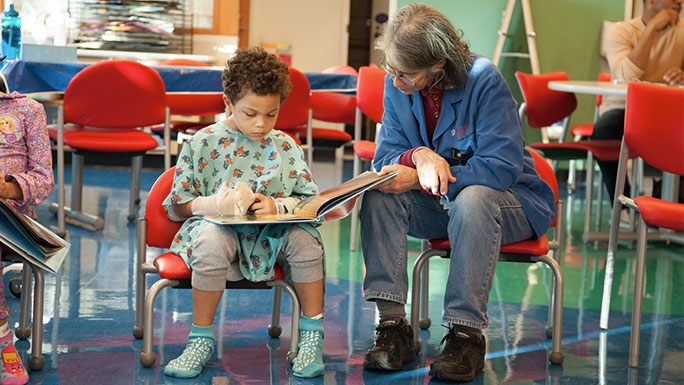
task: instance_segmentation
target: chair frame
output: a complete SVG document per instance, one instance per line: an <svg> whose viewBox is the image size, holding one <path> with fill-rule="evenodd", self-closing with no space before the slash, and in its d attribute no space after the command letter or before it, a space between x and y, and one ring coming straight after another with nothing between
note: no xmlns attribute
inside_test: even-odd
<svg viewBox="0 0 684 385"><path fill-rule="evenodd" d="M639 207L632 198L623 195L624 187L627 171L627 162L630 156L631 149L623 136L618 168L617 181L612 212L612 220L606 261L600 320L601 329L607 329L610 309L615 255L616 257L618 236L623 236L619 229L620 213L623 205L639 213ZM630 339L630 346L628 363L630 367L638 367L640 336L640 331L644 290L645 259L647 240L653 239L676 242L684 245L684 232L648 232L647 224L641 215L638 216L635 277ZM625 119L625 131L627 136L628 127L630 123L628 119L630 103L639 103L639 97L632 100L630 92L639 92L633 88L641 87L647 89L653 87L664 87L648 84L631 83L628 87L627 108Z"/></svg>
<svg viewBox="0 0 684 385"><path fill-rule="evenodd" d="M137 339L143 338L143 348L139 359L142 367L152 367L156 361L156 355L153 351L154 325L154 301L161 290L167 287L180 288L191 288L190 279L172 279L162 278L156 282L147 291L147 274L159 274L158 269L152 264L146 263L147 247L147 234L148 218L144 216L138 219L137 235L138 239L136 263L136 311L135 324L132 330L133 336ZM261 282L252 282L245 279L239 281L226 281L226 289L274 289L271 323L268 327L268 335L274 338L279 337L282 332L280 321L282 294L283 290L288 294L292 301L291 333L290 348L287 354L287 360L291 364L297 355L299 338L299 324L301 308L299 300L293 285L284 279ZM173 173L173 168L167 170L159 177L158 181L168 173Z"/></svg>
<svg viewBox="0 0 684 385"><path fill-rule="evenodd" d="M539 255L523 254L508 252L500 252L498 261L531 263L542 262L551 268L553 275L550 291L550 302L548 314L548 322L545 330L547 337L552 337L552 349L549 355L549 361L554 364L561 364L564 358L561 350L564 278L559 262L563 246L562 238L564 203L561 199L556 201L556 214L554 230L554 238L548 242L549 250L553 252L553 258L547 254ZM416 260L412 272L412 282L410 322L414 335L414 343L419 343L418 326L422 329L429 329L431 321L428 315L429 297L429 258L436 256L449 259L450 249L434 248L427 246Z"/></svg>

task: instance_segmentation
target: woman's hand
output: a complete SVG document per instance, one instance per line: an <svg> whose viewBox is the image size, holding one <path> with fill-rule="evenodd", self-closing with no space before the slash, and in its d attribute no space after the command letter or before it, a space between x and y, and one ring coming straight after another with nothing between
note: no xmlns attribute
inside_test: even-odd
<svg viewBox="0 0 684 385"><path fill-rule="evenodd" d="M391 164L383 167L379 173L379 176L384 176L393 172L397 172L396 176L384 182L376 187L376 189L384 193L399 194L411 190L420 188L417 175L415 169L398 164Z"/></svg>
<svg viewBox="0 0 684 385"><path fill-rule="evenodd" d="M681 68L675 67L666 72L663 78L667 83L668 85L673 86L680 85L684 85L684 72Z"/></svg>
<svg viewBox="0 0 684 385"><path fill-rule="evenodd" d="M456 182L456 178L451 173L448 162L442 156L427 148L420 148L413 153L413 160L416 165L416 169L419 182L421 188L435 195L446 195L448 191L448 183Z"/></svg>
<svg viewBox="0 0 684 385"><path fill-rule="evenodd" d="M255 199L253 204L249 207L249 211L252 211L256 216L271 215L276 214L276 206L274 200L271 198L259 193L255 193L254 196Z"/></svg>

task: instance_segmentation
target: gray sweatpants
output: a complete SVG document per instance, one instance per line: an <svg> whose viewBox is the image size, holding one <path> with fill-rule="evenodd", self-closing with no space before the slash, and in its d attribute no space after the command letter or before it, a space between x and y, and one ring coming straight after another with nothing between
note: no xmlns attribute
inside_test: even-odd
<svg viewBox="0 0 684 385"><path fill-rule="evenodd" d="M212 223L206 223L194 240L193 249L194 259L191 263L193 287L205 291L223 291L227 280L239 280L244 278L240 271L239 264L236 238L228 226L217 225ZM296 225L292 225L281 250L276 259L280 263L286 262L290 264L292 280L296 283L306 283L318 281L324 277L323 254L323 247L309 232Z"/></svg>

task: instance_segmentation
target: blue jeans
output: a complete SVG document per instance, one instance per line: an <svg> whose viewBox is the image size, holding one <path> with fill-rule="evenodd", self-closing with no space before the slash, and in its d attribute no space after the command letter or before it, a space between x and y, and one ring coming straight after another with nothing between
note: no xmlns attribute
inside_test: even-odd
<svg viewBox="0 0 684 385"><path fill-rule="evenodd" d="M388 194L373 190L365 192L360 215L362 244L366 268L364 284L365 298L369 300L381 299L406 304L408 288L407 259L407 235L425 239L449 238L451 245L450 270L445 290L443 323L456 324L482 329L488 327L487 306L499 252L500 245L525 240L534 236L534 232L520 204L510 192L496 190L485 186L473 185L463 189L447 209L443 208L437 197L414 190L399 194Z"/></svg>

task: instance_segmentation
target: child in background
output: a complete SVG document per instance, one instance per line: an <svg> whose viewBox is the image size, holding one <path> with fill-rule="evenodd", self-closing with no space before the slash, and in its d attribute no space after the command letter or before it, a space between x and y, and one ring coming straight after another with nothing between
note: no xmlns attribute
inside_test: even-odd
<svg viewBox="0 0 684 385"><path fill-rule="evenodd" d="M35 206L43 202L48 196L53 186L52 159L44 109L39 103L13 91L11 94L0 93L0 196L20 212L36 220ZM7 319L11 311L5 302L4 295L0 295L0 354L2 362L0 381L1 385L16 385L28 383L28 375L17 354L13 342L13 334L10 330ZM0 287L4 287L2 276L2 267L0 264ZM8 250L0 247L0 255Z"/></svg>
<svg viewBox="0 0 684 385"><path fill-rule="evenodd" d="M324 369L322 358L324 274L322 241L316 229L307 224L219 225L202 220L203 215L240 215L249 210L259 215L291 212L299 200L319 193L300 149L288 135L273 130L279 110L291 87L288 68L281 60L259 48L239 50L229 59L223 72L224 101L229 111L229 118L198 131L179 154L172 191L163 203L170 219L185 222L174 239L171 251L182 256L192 271L193 324L188 344L181 356L169 362L164 371L167 376L186 378L197 377L214 351L213 320L227 280L270 280L275 262L289 264L291 276L302 307L299 352L293 363L293 375L300 377L322 376Z"/></svg>

